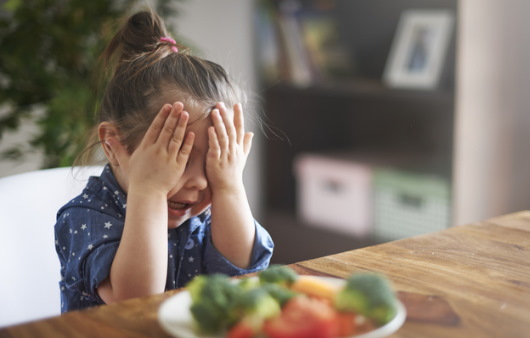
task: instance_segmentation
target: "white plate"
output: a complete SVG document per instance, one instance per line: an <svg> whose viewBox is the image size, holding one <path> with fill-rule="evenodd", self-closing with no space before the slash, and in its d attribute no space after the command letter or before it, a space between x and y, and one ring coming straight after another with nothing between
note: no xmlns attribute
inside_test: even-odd
<svg viewBox="0 0 530 338"><path fill-rule="evenodd" d="M192 315L189 309L191 304L191 298L188 292L185 290L175 295L163 302L159 309L158 315L158 319L161 326L167 333L175 337L182 338L218 338L223 336L214 336L200 335L195 332ZM403 324L406 318L406 310L402 303L397 301L397 314L390 322L372 331L359 335L352 336L356 338L378 338L385 337L397 331ZM325 277L314 277L316 278L323 279L338 286L342 286L346 280L337 278Z"/></svg>

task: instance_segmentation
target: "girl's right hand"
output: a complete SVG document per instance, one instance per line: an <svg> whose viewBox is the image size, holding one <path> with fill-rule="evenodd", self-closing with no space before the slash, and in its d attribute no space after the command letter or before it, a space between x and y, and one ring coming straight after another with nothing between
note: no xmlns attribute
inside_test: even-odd
<svg viewBox="0 0 530 338"><path fill-rule="evenodd" d="M111 146L119 164L120 170L124 172L127 179L126 190L132 185L144 192L152 191L161 192L169 196L173 194L184 171L194 142L194 135L191 131L186 135L186 129L189 118L189 114L183 110L183 103L177 102L172 105L168 104L164 105L151 124L138 147L129 155L127 151L118 140L106 140L112 142Z"/></svg>
<svg viewBox="0 0 530 338"><path fill-rule="evenodd" d="M188 160L194 141L194 134L190 132L186 135L186 129L189 117L188 113L184 112L182 103L178 102L172 105L164 105L151 124L138 147L130 155L115 137L109 137L105 140L110 142L111 156L114 173L121 186L127 193L127 209L123 231L119 246L111 266L109 277L98 289L98 293L106 303L163 292L165 288L167 273L167 235L168 221L167 198L177 189Z"/></svg>

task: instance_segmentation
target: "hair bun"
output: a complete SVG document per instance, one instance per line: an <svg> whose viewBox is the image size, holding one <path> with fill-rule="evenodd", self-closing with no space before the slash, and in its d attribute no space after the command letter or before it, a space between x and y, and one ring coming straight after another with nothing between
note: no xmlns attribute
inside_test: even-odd
<svg viewBox="0 0 530 338"><path fill-rule="evenodd" d="M141 53L152 51L154 46L158 43L160 37L168 35L164 24L161 18L156 13L144 11L132 15L124 28L124 33L122 38L123 46L125 47L122 54L127 54L129 57Z"/></svg>
<svg viewBox="0 0 530 338"><path fill-rule="evenodd" d="M152 51L156 46L160 38L168 35L165 25L159 15L152 11L144 11L134 14L129 18L109 44L103 56L108 60L112 58L114 54L119 52L118 61L129 60L140 54Z"/></svg>

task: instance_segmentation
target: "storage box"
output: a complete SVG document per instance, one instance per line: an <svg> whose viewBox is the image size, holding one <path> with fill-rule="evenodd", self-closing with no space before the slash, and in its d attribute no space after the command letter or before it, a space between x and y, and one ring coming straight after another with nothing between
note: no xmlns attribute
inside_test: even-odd
<svg viewBox="0 0 530 338"><path fill-rule="evenodd" d="M295 159L294 166L297 179L297 208L298 216L309 225L358 237L362 237L371 234L372 226L372 168L368 165L335 157L313 154L302 154Z"/></svg>
<svg viewBox="0 0 530 338"><path fill-rule="evenodd" d="M450 184L447 180L438 176L388 169L376 169L374 173L374 235L380 239L393 240L441 230L447 228L450 223Z"/></svg>

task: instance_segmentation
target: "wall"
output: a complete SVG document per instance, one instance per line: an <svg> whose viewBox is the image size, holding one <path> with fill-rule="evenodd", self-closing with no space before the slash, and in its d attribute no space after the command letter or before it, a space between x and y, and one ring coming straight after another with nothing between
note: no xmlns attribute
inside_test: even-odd
<svg viewBox="0 0 530 338"><path fill-rule="evenodd" d="M457 57L457 100L455 182L455 225L476 221L497 215L530 208L530 62L530 41L528 37L530 30L530 23L527 19L530 8L530 2L526 0L460 0L460 26Z"/></svg>

